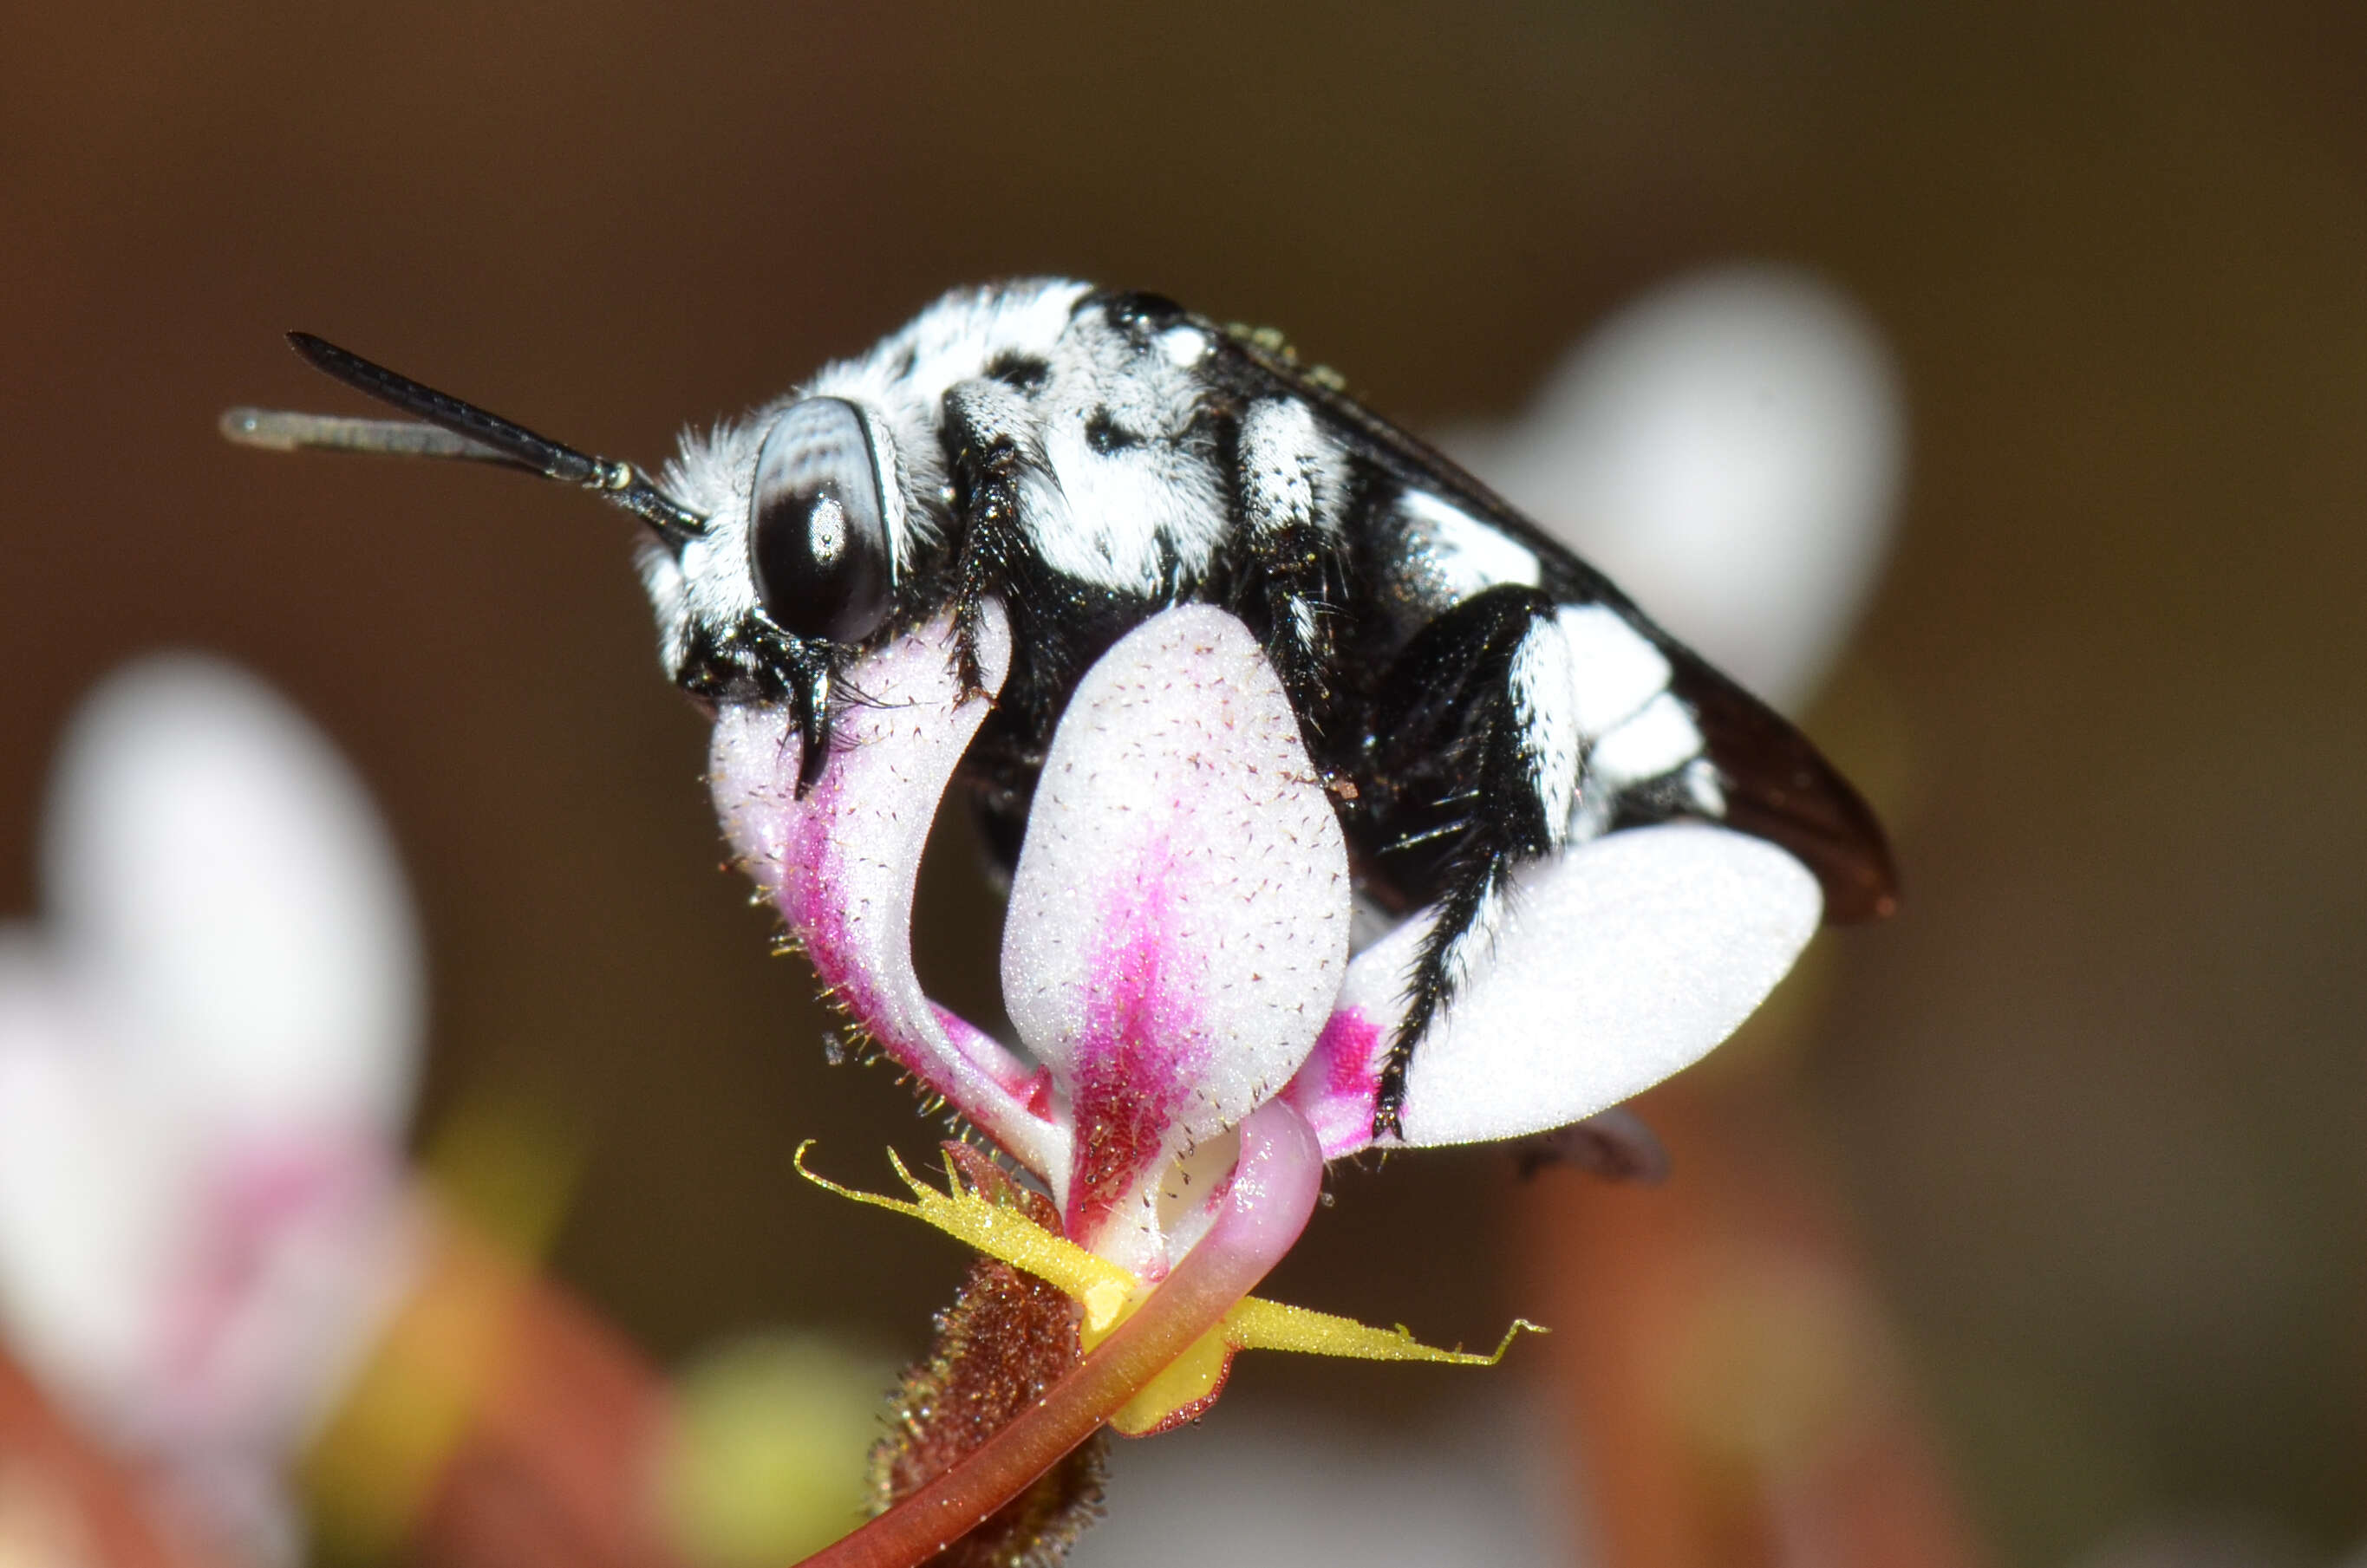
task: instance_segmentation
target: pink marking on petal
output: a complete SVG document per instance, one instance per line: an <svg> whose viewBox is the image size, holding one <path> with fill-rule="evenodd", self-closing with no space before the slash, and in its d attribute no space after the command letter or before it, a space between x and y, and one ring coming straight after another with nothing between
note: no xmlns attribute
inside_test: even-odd
<svg viewBox="0 0 2367 1568"><path fill-rule="evenodd" d="M1141 1274L1159 1275L1193 1229L1195 1193L1162 1191L1176 1162L1239 1124L1298 1069L1333 1007L1346 965L1351 886L1339 818L1307 755L1286 692L1249 628L1220 609L1189 605L1163 612L1122 639L1085 673L1055 733L1043 767L1013 886L1002 961L1004 1000L1023 1041L1050 1069L1071 1113L1072 1152L1053 1189L1070 1236Z"/></svg>
<svg viewBox="0 0 2367 1568"><path fill-rule="evenodd" d="M291 1249L374 1223L395 1181L395 1160L378 1134L365 1131L340 1134L280 1137L234 1149L201 1179L205 1189L181 1272L164 1308L159 1349L162 1385L152 1392L163 1422L192 1421L206 1428L262 1415L246 1409L256 1394L243 1385L255 1371L239 1367L238 1343L255 1314L271 1312L275 1277Z"/></svg>
<svg viewBox="0 0 2367 1568"><path fill-rule="evenodd" d="M719 813L749 870L772 898L832 998L889 1056L1039 1175L1064 1171L1068 1163L1067 1132L1054 1120L1048 1087L989 1036L934 1004L923 992L912 959L911 925L915 878L932 819L964 750L990 704L964 694L951 665L953 629L947 617L864 659L843 682L863 697L833 709L833 755L815 787L801 799L795 790L801 748L786 710L757 706L727 708L718 716L711 771ZM998 687L1009 662L1008 633L998 606L991 606L979 648L991 687Z"/></svg>
<svg viewBox="0 0 2367 1568"><path fill-rule="evenodd" d="M1317 1133L1326 1160L1357 1151L1371 1144L1371 1124L1377 1101L1386 1028L1354 1006L1342 1005L1331 1015L1307 1062L1280 1096L1303 1114Z"/></svg>
<svg viewBox="0 0 2367 1568"><path fill-rule="evenodd" d="M775 901L824 987L848 1013L867 1024L885 1015L881 988L861 948L858 932L849 918L845 866L833 835L841 802L840 779L835 767L826 773L806 801L786 808L789 828L781 849ZM878 1031L882 1043L901 1066L917 1067L921 1054L915 1042L896 1037L892 1031Z"/></svg>
<svg viewBox="0 0 2367 1568"><path fill-rule="evenodd" d="M1376 1100L1381 1073L1374 1060L1380 1039L1380 1028L1352 1008L1333 1014L1318 1041L1314 1055L1325 1060L1325 1086L1329 1094L1360 1096L1368 1102Z"/></svg>
<svg viewBox="0 0 2367 1568"><path fill-rule="evenodd" d="M1048 1123L1057 1118L1053 1100L1054 1079L1048 1067L1037 1066L1031 1068L1020 1061L990 1034L943 1006L932 1003L932 1010L956 1051L989 1077L1029 1114Z"/></svg>
<svg viewBox="0 0 2367 1568"><path fill-rule="evenodd" d="M1064 1227L1090 1246L1114 1212L1164 1167L1177 1135L1176 1114L1198 1078L1206 1055L1192 977L1182 972L1195 962L1179 944L1171 882L1175 867L1164 843L1154 840L1111 892L1092 961L1093 982L1072 1056L1076 1076L1071 1105L1076 1139Z"/></svg>
<svg viewBox="0 0 2367 1568"><path fill-rule="evenodd" d="M910 995L926 1004L917 1014L908 1004L904 975L882 974L871 934L860 922L868 899L846 890L860 879L836 832L846 799L844 773L834 764L791 816L781 858L776 902L832 1000L863 1026L891 1061L913 1074L991 1133L1003 1127L1012 1104L1048 1125L1052 1119L1049 1073L1023 1065L988 1033L944 1007L919 996L915 980ZM1013 1103L999 1105L974 1091L980 1077Z"/></svg>

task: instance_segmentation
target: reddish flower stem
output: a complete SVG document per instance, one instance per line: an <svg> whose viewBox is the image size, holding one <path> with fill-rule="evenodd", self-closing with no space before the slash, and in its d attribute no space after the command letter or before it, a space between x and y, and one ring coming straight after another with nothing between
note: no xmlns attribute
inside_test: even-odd
<svg viewBox="0 0 2367 1568"><path fill-rule="evenodd" d="M225 1568L228 1560L190 1539L191 1531L173 1529L155 1509L153 1497L136 1472L87 1438L61 1415L28 1372L0 1352L0 1480L30 1484L38 1500L57 1504L69 1540L61 1543L62 1561L89 1562L96 1568ZM42 1560L38 1540L30 1559ZM0 1556L6 1556L6 1542L0 1542Z"/></svg>
<svg viewBox="0 0 2367 1568"><path fill-rule="evenodd" d="M800 1568L908 1568L923 1563L1008 1502L1093 1432L1209 1329L1263 1278L1302 1233L1319 1195L1322 1161L1316 1135L1296 1109L1271 1100L1240 1124L1240 1159L1227 1201L1207 1234L1134 1313L1030 1409L930 1483L841 1540L805 1560Z"/></svg>

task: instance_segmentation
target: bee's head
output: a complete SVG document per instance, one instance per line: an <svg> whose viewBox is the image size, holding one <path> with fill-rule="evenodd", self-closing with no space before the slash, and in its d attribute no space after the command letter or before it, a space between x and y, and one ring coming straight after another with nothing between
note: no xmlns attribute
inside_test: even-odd
<svg viewBox="0 0 2367 1568"><path fill-rule="evenodd" d="M750 422L689 441L658 484L629 464L583 453L305 333L290 333L291 345L320 370L426 422L384 421L232 409L221 423L232 440L277 449L313 447L486 461L584 486L632 512L648 525L640 564L659 620L662 656L669 676L701 703L781 703L796 709L809 785L827 761L828 707L832 679L890 620L908 552L907 510L889 422L855 400L811 395L776 405Z"/></svg>
<svg viewBox="0 0 2367 1568"><path fill-rule="evenodd" d="M909 576L911 533L894 434L886 419L860 401L835 396L805 396L776 405L743 423L689 439L665 476L668 486L706 518L699 535L680 540L655 533L641 547L641 572L658 617L662 659L672 679L704 701L803 701L888 626Z"/></svg>

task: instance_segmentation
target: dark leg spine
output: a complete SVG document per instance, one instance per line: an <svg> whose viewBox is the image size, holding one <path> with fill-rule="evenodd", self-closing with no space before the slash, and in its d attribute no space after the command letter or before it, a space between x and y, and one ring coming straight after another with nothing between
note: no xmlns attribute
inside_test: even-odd
<svg viewBox="0 0 2367 1568"><path fill-rule="evenodd" d="M1512 869L1558 848L1566 824L1550 820L1512 678L1515 656L1532 632L1553 622L1554 601L1537 590L1508 585L1478 594L1432 623L1390 667L1367 713L1359 791L1363 818L1383 872L1398 886L1423 889L1439 912L1417 959L1402 1025L1384 1065L1375 1115L1376 1137L1398 1134L1411 1054L1455 990L1470 943L1483 941Z"/></svg>

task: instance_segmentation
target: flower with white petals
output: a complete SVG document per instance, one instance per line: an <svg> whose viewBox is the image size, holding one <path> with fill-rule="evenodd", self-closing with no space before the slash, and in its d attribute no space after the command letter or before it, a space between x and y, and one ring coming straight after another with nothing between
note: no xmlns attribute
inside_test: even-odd
<svg viewBox="0 0 2367 1568"><path fill-rule="evenodd" d="M1339 821L1279 681L1250 630L1221 609L1190 605L1161 613L1116 644L1082 680L1048 750L1012 891L1002 960L1006 1004L1032 1065L923 995L910 958L912 891L931 816L989 702L960 691L945 620L858 665L844 739L813 791L798 796L798 740L786 710L730 707L719 718L712 760L713 787L731 840L838 998L888 1056L943 1098L1045 1183L1069 1242L1150 1282L1182 1259L1228 1197L1235 1128L1274 1101L1311 1126L1324 1159L1370 1147L1384 1051L1399 1021L1423 916L1351 958L1352 882ZM1401 1120L1405 1144L1449 1144L1514 1136L1574 1122L1623 1100L1708 1050L1757 1005L1814 931L1822 907L1814 877L1781 849L1707 825L1670 825L1607 836L1522 871L1495 944L1417 1055ZM1009 668L1006 623L991 606L980 648L989 696Z"/></svg>
<svg viewBox="0 0 2367 1568"><path fill-rule="evenodd" d="M77 714L55 772L42 846L45 920L0 931L0 1329L62 1402L124 1447L156 1460L180 1496L246 1550L288 1555L294 1526L277 1479L286 1457L311 1429L398 1292L404 1270L399 1139L411 1096L422 1016L419 943L391 843L357 783L317 731L257 682L218 662L179 656L152 660L113 676Z"/></svg>

